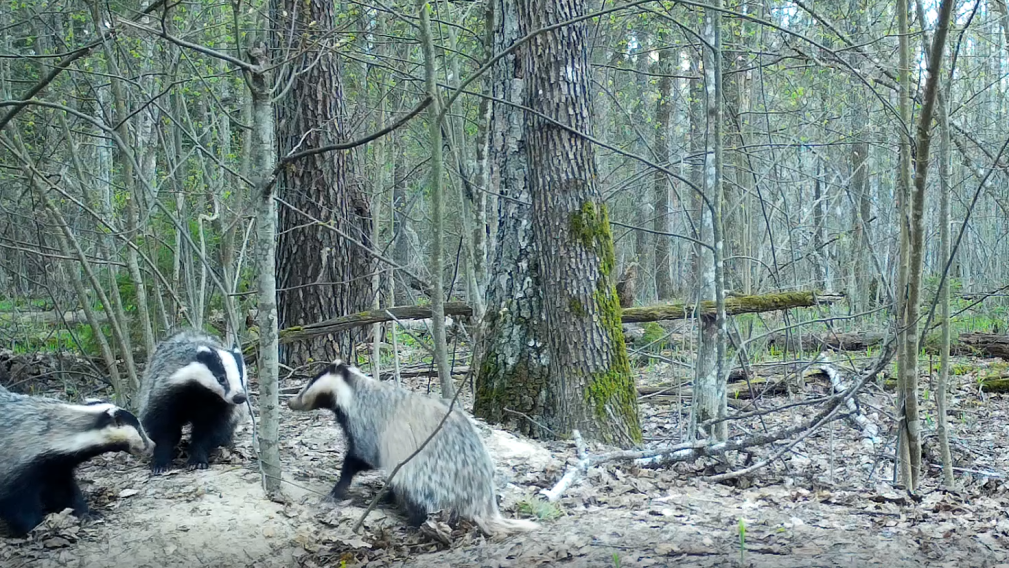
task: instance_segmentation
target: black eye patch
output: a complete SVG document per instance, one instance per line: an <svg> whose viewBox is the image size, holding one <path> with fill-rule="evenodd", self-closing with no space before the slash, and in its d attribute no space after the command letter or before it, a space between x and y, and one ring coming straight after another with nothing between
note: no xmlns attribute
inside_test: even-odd
<svg viewBox="0 0 1009 568"><path fill-rule="evenodd" d="M118 425L123 425L130 426L139 431L141 430L141 426L137 417L133 414L125 409L117 408L115 411L115 419Z"/></svg>
<svg viewBox="0 0 1009 568"><path fill-rule="evenodd" d="M216 350L198 350L196 357L196 361L206 366L221 385L227 385L227 379L225 370L219 354Z"/></svg>

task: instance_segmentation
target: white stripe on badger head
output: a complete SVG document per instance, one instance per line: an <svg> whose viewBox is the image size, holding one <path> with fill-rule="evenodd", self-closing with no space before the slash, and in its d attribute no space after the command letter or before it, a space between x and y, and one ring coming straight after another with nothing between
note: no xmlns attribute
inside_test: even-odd
<svg viewBox="0 0 1009 568"><path fill-rule="evenodd" d="M235 398L238 396L243 403L246 395L242 379L242 374L235 359L235 354L230 351L218 348L217 352L223 366L228 385L228 389L225 397L228 402L235 404Z"/></svg>
<svg viewBox="0 0 1009 568"><path fill-rule="evenodd" d="M217 394L222 398L226 397L224 390L211 371L205 364L194 361L182 367L167 378L166 383L173 385L181 385L192 382L200 385Z"/></svg>
<svg viewBox="0 0 1009 568"><path fill-rule="evenodd" d="M55 440L49 451L58 454L72 454L107 445L125 443L132 449L137 448L144 448L145 444L136 428L129 425L115 426L111 425L105 428L93 429L73 434L65 438ZM90 414L96 417L101 414L108 414L113 417L118 409L116 405L109 403L94 403L85 405L69 404L64 405L74 411L84 414Z"/></svg>
<svg viewBox="0 0 1009 568"><path fill-rule="evenodd" d="M327 372L311 382L299 397L306 408L315 408L316 400L321 396L331 395L337 407L345 409L351 405L354 398L354 392L341 373Z"/></svg>

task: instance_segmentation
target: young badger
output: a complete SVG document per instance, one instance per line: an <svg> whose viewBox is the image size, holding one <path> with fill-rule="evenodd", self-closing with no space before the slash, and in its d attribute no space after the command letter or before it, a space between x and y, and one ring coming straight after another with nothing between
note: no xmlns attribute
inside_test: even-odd
<svg viewBox="0 0 1009 568"><path fill-rule="evenodd" d="M441 400L417 394L376 380L337 360L312 380L287 405L294 411L333 410L345 434L348 448L339 478L330 495L332 499L343 499L355 473L374 469L391 471L415 452L439 425L450 407ZM454 409L442 428L418 455L401 467L390 483L393 494L405 508L411 525L418 526L433 512L443 509L455 516L471 519L488 535L534 530L539 526L532 521L505 519L498 510L493 479L494 465L474 425L460 409Z"/></svg>
<svg viewBox="0 0 1009 568"><path fill-rule="evenodd" d="M230 444L236 427L242 415L242 406L247 399L244 383L244 362L240 348L225 349L216 338L198 331L188 330L179 332L160 343L148 364L143 375L140 392L140 417L147 432L157 445L152 462L153 474L163 473L170 468L176 447L180 442L183 425L192 424L188 469L207 469L209 452L216 448Z"/></svg>
<svg viewBox="0 0 1009 568"><path fill-rule="evenodd" d="M124 409L105 403L73 404L51 398L22 395L10 392L0 387L0 517L16 536L23 536L40 523L47 514L71 508L75 516L84 517L89 514L89 508L74 475L75 468L80 464L102 453L127 451L137 456L149 456L154 445L146 435L136 416Z"/></svg>

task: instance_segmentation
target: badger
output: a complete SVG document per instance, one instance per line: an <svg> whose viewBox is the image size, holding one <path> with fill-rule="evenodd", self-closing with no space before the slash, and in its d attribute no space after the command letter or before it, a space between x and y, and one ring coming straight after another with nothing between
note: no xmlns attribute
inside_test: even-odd
<svg viewBox="0 0 1009 568"><path fill-rule="evenodd" d="M425 396L373 379L341 361L335 361L308 382L297 395L288 401L289 408L296 411L332 409L345 435L348 448L338 480L327 498L334 500L343 499L355 475L361 471L384 470L388 473L413 454L438 427L450 409L444 400ZM443 426L422 451L402 466L390 482L391 493L406 511L409 524L414 527L421 525L430 513L443 509L453 518L465 518L474 522L486 535L497 535L537 529L539 525L531 521L503 518L498 509L494 484L494 465L473 423L460 409L454 409Z"/></svg>
<svg viewBox="0 0 1009 568"><path fill-rule="evenodd" d="M75 478L75 467L98 455L109 452L128 452L139 457L150 455L154 446L135 415L115 405L99 401L92 401L85 404L73 404L52 398L19 394L0 388L0 517L15 536L23 536L39 524L47 514L70 508L79 519L91 516L86 500Z"/></svg>
<svg viewBox="0 0 1009 568"><path fill-rule="evenodd" d="M235 429L242 416L242 406L247 400L244 377L244 362L241 350L235 345L230 349L225 348L217 338L196 330L184 330L176 333L159 344L143 373L139 398L141 420L145 429L157 445L151 463L152 472L156 475L167 471L171 466L175 450L181 439L183 425L191 424L191 432L188 466L190 470L207 468L210 451L231 444Z"/></svg>

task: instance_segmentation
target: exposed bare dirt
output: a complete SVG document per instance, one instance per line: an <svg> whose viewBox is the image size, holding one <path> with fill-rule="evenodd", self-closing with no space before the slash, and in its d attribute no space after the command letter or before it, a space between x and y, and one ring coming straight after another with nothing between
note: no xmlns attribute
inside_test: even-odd
<svg viewBox="0 0 1009 568"><path fill-rule="evenodd" d="M76 567L303 566L432 566L692 566L998 566L1009 561L1009 495L1003 478L1009 453L1006 399L977 393L974 373L956 377L952 422L960 488L955 493L937 489L936 469L930 469L926 489L914 497L890 486L892 445L880 444L869 454L858 432L846 422L837 422L798 445L794 454L753 475L724 485L701 481L701 477L726 470L726 464L709 461L662 470L641 469L631 464L615 464L593 469L559 501L556 518L543 518L541 531L492 543L465 525L453 531L435 522L420 531L406 529L399 512L384 504L372 512L359 535L350 531L382 483L380 473L361 474L355 481L349 501L334 506L320 502L337 478L343 452L341 436L331 414L283 412L282 433L286 505L264 499L248 423L233 450L219 455L207 472L173 471L167 476L151 477L145 465L125 455L103 456L81 468L79 478L97 519L81 522L72 517L53 515L27 539L0 538L0 566ZM575 453L567 443L542 444L483 427L483 434L497 462L504 515L525 517L538 490L554 485ZM679 432L680 411L668 402L641 406L649 439L667 439ZM864 411L887 431L892 394L878 389L861 400ZM769 429L797 423L816 409L801 407L763 419ZM651 369L641 382L654 381L666 372L660 367ZM815 397L826 387L808 384L802 396ZM763 408L788 401L785 397L762 401ZM740 467L749 457L735 454L731 466ZM755 421L747 431L763 428ZM422 379L412 386L424 391ZM763 448L751 460L767 455Z"/></svg>

